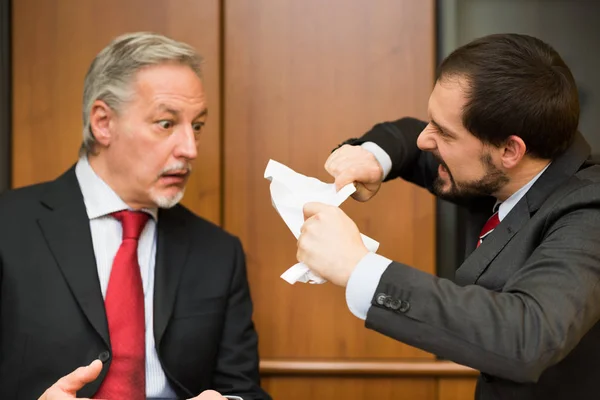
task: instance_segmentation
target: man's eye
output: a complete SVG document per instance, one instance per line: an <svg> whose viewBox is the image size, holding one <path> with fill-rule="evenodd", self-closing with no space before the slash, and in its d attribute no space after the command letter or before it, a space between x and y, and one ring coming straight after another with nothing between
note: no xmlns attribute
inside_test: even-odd
<svg viewBox="0 0 600 400"><path fill-rule="evenodd" d="M173 122L169 120L160 120L162 121L158 121L158 124L162 127L160 128L167 129L171 129L173 126Z"/></svg>
<svg viewBox="0 0 600 400"><path fill-rule="evenodd" d="M199 133L204 125L204 123L200 122L198 123L194 123L192 126L194 131Z"/></svg>

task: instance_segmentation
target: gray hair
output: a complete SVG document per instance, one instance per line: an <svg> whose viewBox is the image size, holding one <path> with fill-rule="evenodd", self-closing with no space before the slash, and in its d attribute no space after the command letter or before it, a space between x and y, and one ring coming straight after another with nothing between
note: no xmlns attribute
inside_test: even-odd
<svg viewBox="0 0 600 400"><path fill-rule="evenodd" d="M147 32L139 32L122 35L116 38L95 57L85 77L83 97L83 139L79 155L93 153L96 141L90 126L90 115L93 103L97 100L101 100L118 113L122 105L132 98L131 85L136 73L144 67L169 63L177 63L188 66L202 79L201 68L202 58L192 47L186 44L155 33Z"/></svg>

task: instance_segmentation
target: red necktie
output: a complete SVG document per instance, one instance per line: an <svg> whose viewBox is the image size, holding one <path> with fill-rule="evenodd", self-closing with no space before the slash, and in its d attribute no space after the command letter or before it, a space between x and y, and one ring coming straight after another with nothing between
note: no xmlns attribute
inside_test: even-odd
<svg viewBox="0 0 600 400"><path fill-rule="evenodd" d="M481 231L477 245L477 247L479 247L483 241L483 239L493 231L500 222L498 214L498 212L495 212L487 221Z"/></svg>
<svg viewBox="0 0 600 400"><path fill-rule="evenodd" d="M147 213L124 210L112 214L116 219L120 220L123 228L122 242L113 263L105 299L105 307L107 316L112 353L112 360L108 372L95 397L113 400L145 400L145 325L144 296L140 270L137 254L138 242L142 231L149 218Z"/></svg>

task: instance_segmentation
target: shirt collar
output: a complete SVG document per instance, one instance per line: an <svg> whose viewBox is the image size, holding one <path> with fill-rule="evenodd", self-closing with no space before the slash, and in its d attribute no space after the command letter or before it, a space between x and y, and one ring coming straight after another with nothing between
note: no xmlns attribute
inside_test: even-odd
<svg viewBox="0 0 600 400"><path fill-rule="evenodd" d="M509 198L503 202L497 201L494 206L494 210L498 209L498 215L500 222L504 219L512 209L527 192L552 163L550 163L545 167L525 185L523 186L513 194Z"/></svg>
<svg viewBox="0 0 600 400"><path fill-rule="evenodd" d="M95 172L89 163L86 156L82 156L78 161L75 170L76 176L83 195L84 201L89 219L94 219L108 215L121 210L131 209L113 190L110 186L103 181ZM158 215L158 208L144 208L143 211L149 214L156 222Z"/></svg>

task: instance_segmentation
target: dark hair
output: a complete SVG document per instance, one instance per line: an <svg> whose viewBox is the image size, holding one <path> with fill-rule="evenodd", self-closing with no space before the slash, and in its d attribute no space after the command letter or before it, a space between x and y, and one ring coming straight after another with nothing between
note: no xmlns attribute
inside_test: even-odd
<svg viewBox="0 0 600 400"><path fill-rule="evenodd" d="M522 138L526 145L528 153L538 158L553 159L565 151L572 141L577 130L580 110L577 89L571 72L558 53L549 45L534 37L517 34L493 34L473 41L457 49L442 62L436 81L451 78L465 78L467 85L467 102L463 109L462 122L467 130L484 142L499 146L512 134Z"/></svg>

